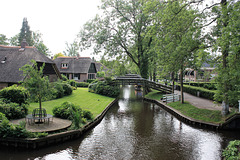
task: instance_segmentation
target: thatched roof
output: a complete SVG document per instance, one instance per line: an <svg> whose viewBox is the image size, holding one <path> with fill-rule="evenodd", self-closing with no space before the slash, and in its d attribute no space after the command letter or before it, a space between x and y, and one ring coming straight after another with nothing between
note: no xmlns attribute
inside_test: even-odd
<svg viewBox="0 0 240 160"><path fill-rule="evenodd" d="M74 74L81 73L88 73L90 68L91 64L94 64L95 68L96 68L95 64L90 57L59 57L54 60L55 64L56 63L58 70L59 68L60 73L76 73ZM66 68L62 68L62 64L64 63L68 65L68 67Z"/></svg>
<svg viewBox="0 0 240 160"><path fill-rule="evenodd" d="M37 62L43 62L47 64L47 63L54 64L54 62L43 54L38 51L35 47L26 46L25 48L21 48L20 46L13 47L5 46L0 45L0 82L17 83L24 80L24 78L22 75L22 71L19 71L19 67L20 68L31 61L32 59L36 61Z"/></svg>

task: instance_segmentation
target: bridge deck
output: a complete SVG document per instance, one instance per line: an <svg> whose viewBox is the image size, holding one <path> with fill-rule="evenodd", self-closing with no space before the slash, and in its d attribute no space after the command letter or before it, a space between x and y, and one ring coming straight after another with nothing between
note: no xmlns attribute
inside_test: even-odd
<svg viewBox="0 0 240 160"><path fill-rule="evenodd" d="M142 85L143 87L147 87L157 90L162 91L168 93L172 93L172 88L169 86L164 85L153 81L150 81L146 79L140 77L132 76L126 76L122 77L117 77L114 81L115 84L118 85L124 84L135 85Z"/></svg>

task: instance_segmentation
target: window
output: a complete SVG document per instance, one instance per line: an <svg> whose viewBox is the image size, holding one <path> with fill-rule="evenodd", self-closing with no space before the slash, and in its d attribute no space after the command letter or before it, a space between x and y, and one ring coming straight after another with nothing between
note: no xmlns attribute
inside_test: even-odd
<svg viewBox="0 0 240 160"><path fill-rule="evenodd" d="M61 66L62 64L61 68L68 68L68 64L66 63L62 63Z"/></svg>

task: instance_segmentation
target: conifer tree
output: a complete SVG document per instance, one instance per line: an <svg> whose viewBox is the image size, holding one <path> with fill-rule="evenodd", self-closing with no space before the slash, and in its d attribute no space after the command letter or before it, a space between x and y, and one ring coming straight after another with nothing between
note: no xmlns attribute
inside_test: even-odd
<svg viewBox="0 0 240 160"><path fill-rule="evenodd" d="M29 46L33 46L34 44L33 38L32 35L32 31L30 29L30 25L29 27L28 22L26 16L23 20L22 27L20 31L19 37L18 40L19 46L24 38L27 42Z"/></svg>

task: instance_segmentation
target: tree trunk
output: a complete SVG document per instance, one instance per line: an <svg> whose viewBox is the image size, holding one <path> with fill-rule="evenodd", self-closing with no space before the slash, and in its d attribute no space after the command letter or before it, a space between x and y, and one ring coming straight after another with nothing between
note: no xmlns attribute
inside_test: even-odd
<svg viewBox="0 0 240 160"><path fill-rule="evenodd" d="M175 83L174 76L174 72L172 72L172 93L174 93L174 87Z"/></svg>
<svg viewBox="0 0 240 160"><path fill-rule="evenodd" d="M223 96L222 109L222 113L223 115L227 115L229 112L229 106L228 97L228 93L227 93L229 88L228 84L228 80L225 80L224 78L223 82L223 86L224 88L223 93L224 91ZM229 44L225 44L225 46L223 46L222 55L222 59L223 71L224 75L227 75L228 73L227 69L228 65L227 67L227 62L228 52ZM228 16L226 12L227 6L227 0L221 0L222 11L223 21L223 27L227 27L228 23L227 20L227 16Z"/></svg>
<svg viewBox="0 0 240 160"><path fill-rule="evenodd" d="M181 103L183 104L184 103L184 99L183 88L183 69L181 66L180 73L180 83L181 97Z"/></svg>

